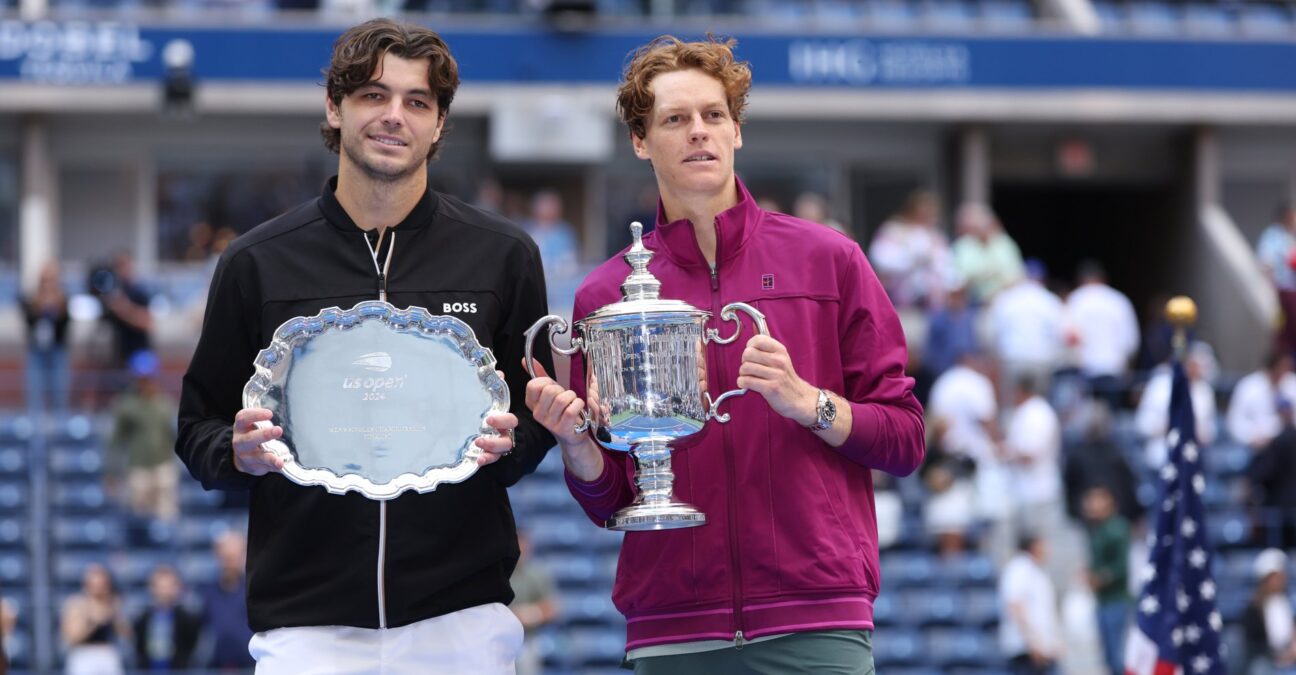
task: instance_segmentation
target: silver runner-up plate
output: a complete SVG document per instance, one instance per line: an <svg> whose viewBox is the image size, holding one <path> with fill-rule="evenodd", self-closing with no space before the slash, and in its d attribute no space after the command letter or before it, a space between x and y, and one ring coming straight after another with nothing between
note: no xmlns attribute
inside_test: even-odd
<svg viewBox="0 0 1296 675"><path fill-rule="evenodd" d="M402 310L382 301L364 301L347 310L328 308L313 316L289 319L276 330L273 340L255 359L255 373L243 390L243 406L266 408L274 413L273 423L283 427L283 437L263 445L284 461L283 475L303 486L322 486L335 495L355 490L373 500L389 500L411 490L426 494L442 483L462 482L475 473L481 450L473 441L483 435L498 435L485 421L488 412L509 410L509 389L495 369L496 360L490 350L480 345L471 327L457 318L432 314L420 306Z"/></svg>

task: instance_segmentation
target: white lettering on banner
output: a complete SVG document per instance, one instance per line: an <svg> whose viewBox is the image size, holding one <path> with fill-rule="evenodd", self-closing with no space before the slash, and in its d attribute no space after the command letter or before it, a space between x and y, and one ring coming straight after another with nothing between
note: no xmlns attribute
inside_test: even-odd
<svg viewBox="0 0 1296 675"><path fill-rule="evenodd" d="M867 40L853 39L849 40L796 40L789 45L789 75L794 82L816 83L873 84L903 85L907 84L968 83L971 77L971 57L967 46L956 43L900 41L875 44Z"/></svg>
<svg viewBox="0 0 1296 675"><path fill-rule="evenodd" d="M93 23L81 21L56 22L50 21L26 22L14 20L0 21L0 61L19 61L18 70L20 77L25 80L52 84L114 84L128 81L132 77L134 64L147 61L154 53L153 44L142 39L138 26L110 21Z"/></svg>

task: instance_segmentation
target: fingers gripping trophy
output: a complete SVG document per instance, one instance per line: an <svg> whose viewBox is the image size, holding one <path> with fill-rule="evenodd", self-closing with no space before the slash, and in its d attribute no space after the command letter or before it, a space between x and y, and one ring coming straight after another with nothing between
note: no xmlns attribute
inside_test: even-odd
<svg viewBox="0 0 1296 675"><path fill-rule="evenodd" d="M653 253L642 245L642 226L637 221L631 225L633 244L624 257L632 271L621 286L623 300L603 306L576 323L570 349L553 343L554 336L569 332L567 320L554 314L539 319L526 333L526 366L534 379L531 357L535 335L552 324L549 335L551 350L568 356L583 354L587 383L586 419L575 431L589 434L608 450L629 452L635 461L637 498L605 523L606 528L621 531L647 531L701 526L707 521L704 512L673 497L672 448L700 432L708 420L726 424L731 416L717 411L726 399L748 393L746 389L731 390L712 400L706 389L705 345L709 343L729 345L743 332L737 312L748 314L760 334L769 335L764 315L752 306L739 302L727 304L720 310L720 319L738 324L734 334L722 339L718 329L704 328L712 313L678 300L659 298L660 283L647 269Z"/></svg>

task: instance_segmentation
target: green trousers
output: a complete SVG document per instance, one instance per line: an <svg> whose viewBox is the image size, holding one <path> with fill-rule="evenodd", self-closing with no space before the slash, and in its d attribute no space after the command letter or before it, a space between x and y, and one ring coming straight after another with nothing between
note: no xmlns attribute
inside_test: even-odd
<svg viewBox="0 0 1296 675"><path fill-rule="evenodd" d="M872 648L872 631L826 631L798 633L767 641L744 645L741 649L732 647L704 652L643 658L633 661L635 675L788 675L801 673L820 675L875 675Z"/></svg>

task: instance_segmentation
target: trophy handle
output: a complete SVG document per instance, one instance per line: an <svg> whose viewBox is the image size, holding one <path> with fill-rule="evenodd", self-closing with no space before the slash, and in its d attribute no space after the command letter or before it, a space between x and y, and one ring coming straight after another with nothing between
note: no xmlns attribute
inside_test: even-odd
<svg viewBox="0 0 1296 675"><path fill-rule="evenodd" d="M729 344L735 341L742 332L742 325L735 311L741 311L749 315L756 327L758 334L768 336L769 333L765 315L751 305L740 302L734 302L723 307L720 313L720 318L725 321L733 321L737 326L734 334L727 338L720 338L718 329L707 329L704 342L712 342L723 345ZM731 419L728 414L717 414L719 405L729 398L746 394L748 390L743 388L729 391L712 400L708 391L705 395L709 405L707 419L714 419L720 423L726 423Z"/></svg>
<svg viewBox="0 0 1296 675"><path fill-rule="evenodd" d="M533 344L535 337L541 329L551 323L557 325L549 331L548 337L551 350L562 355L572 356L580 352L583 347L583 341L578 337L572 337L572 348L563 348L554 343L554 336L567 333L570 328L569 323L562 317L558 315L547 315L535 322L525 333L525 355L524 366L529 376L534 379L536 375L532 362ZM576 433L584 433L593 426L593 422L589 415L588 410L581 410L584 421L573 428Z"/></svg>

